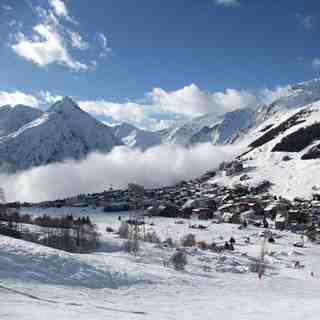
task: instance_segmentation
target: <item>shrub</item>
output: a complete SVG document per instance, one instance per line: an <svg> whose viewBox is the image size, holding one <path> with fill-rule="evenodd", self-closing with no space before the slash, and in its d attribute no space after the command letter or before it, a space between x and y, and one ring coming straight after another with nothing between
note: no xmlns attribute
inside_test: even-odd
<svg viewBox="0 0 320 320"><path fill-rule="evenodd" d="M124 239L128 239L130 234L130 231L129 224L125 222L122 222L118 230L119 237Z"/></svg>
<svg viewBox="0 0 320 320"><path fill-rule="evenodd" d="M186 270L185 269L186 264L187 266L187 257L185 251L180 249L176 249L178 250L171 256L170 261L173 265L175 270L180 271Z"/></svg>
<svg viewBox="0 0 320 320"><path fill-rule="evenodd" d="M208 243L204 241L201 241L197 243L198 247L202 250L207 250L209 249L209 245Z"/></svg>
<svg viewBox="0 0 320 320"><path fill-rule="evenodd" d="M163 243L164 245L168 245L167 246L172 248L176 246L175 245L173 239L170 237L168 237Z"/></svg>
<svg viewBox="0 0 320 320"><path fill-rule="evenodd" d="M182 246L187 247L191 247L196 245L196 240L195 235L194 235L190 233L190 234L185 235L182 239L181 242Z"/></svg>
<svg viewBox="0 0 320 320"><path fill-rule="evenodd" d="M145 239L143 239L147 242L153 243L157 243L157 244L161 243L161 242L155 231L153 232L149 232L145 235Z"/></svg>
<svg viewBox="0 0 320 320"><path fill-rule="evenodd" d="M128 240L123 243L123 248L125 252L131 253L135 253L139 251L139 242L136 240Z"/></svg>

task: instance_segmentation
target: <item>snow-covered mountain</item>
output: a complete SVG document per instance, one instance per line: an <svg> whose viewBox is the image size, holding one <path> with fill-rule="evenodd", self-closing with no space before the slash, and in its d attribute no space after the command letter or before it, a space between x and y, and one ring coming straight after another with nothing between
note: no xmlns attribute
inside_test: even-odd
<svg viewBox="0 0 320 320"><path fill-rule="evenodd" d="M280 110L272 115L265 121L256 127L250 130L245 140L247 146L239 157L245 169L237 174L229 176L222 174L215 178L215 182L222 183L228 185L239 184L254 185L266 179L272 183L272 192L277 195L293 198L296 196L305 197L311 197L313 193L320 193L320 175L319 171L320 163L320 100L299 108L293 108L285 110Z"/></svg>
<svg viewBox="0 0 320 320"><path fill-rule="evenodd" d="M227 141L240 130L250 125L253 114L253 110L249 109L239 109L234 111L226 113L221 116L218 116L214 114L210 114L199 117L189 121L182 125L162 131L162 138L164 143L174 143L188 147L200 143L205 143L209 142L216 145L229 143Z"/></svg>
<svg viewBox="0 0 320 320"><path fill-rule="evenodd" d="M143 151L151 147L158 145L162 143L161 137L159 132L155 132L143 130L136 127L130 124L126 123L122 123L113 127L113 132L116 137L129 147L134 149L137 148Z"/></svg>
<svg viewBox="0 0 320 320"><path fill-rule="evenodd" d="M14 107L8 105L0 107L0 137L7 135L12 132L17 130L29 122L34 120L42 115L42 111L38 109L23 105L17 105Z"/></svg>
<svg viewBox="0 0 320 320"><path fill-rule="evenodd" d="M79 108L74 101L67 97L56 103L46 112L39 117L6 136L0 138L0 165L5 166L13 171L32 167L42 165L67 159L81 159L91 152L95 151L102 152L109 152L114 146L123 144L113 134L112 129L101 123Z"/></svg>
<svg viewBox="0 0 320 320"><path fill-rule="evenodd" d="M266 131L287 116L294 113L299 108L320 100L320 79L315 79L288 86L287 92L284 96L277 99L269 105L263 105L257 108L251 118L251 122L248 126L243 128L233 137L232 142L235 143L248 138L248 136L252 137L253 134L257 135L256 129L264 123L264 127L260 130Z"/></svg>

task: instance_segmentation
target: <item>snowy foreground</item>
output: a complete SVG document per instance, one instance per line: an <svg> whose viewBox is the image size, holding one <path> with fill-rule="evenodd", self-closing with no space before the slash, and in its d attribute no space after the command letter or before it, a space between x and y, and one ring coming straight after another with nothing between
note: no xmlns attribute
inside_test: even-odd
<svg viewBox="0 0 320 320"><path fill-rule="evenodd" d="M104 231L107 225L115 228L119 226L118 215L110 215L91 210L79 212L79 214L90 214L102 234L103 245L96 254L72 254L0 235L0 319L113 319L215 319L315 319L319 319L320 306L318 299L320 292L320 253L319 246L306 242L305 248L294 248L293 243L300 240L299 236L292 233L275 231L282 238L276 238L276 244L268 244L266 260L268 267L265 275L259 281L257 274L250 272L250 267L256 260L260 253L262 228L250 227L246 230L238 230L238 225L201 223L209 226L208 230L196 230L188 228L189 220L182 224L174 224L175 219L157 218L147 218L148 223L154 222L154 226L147 225L147 231L155 230L162 240L170 236L176 240L190 232L196 235L197 241L204 240L211 242L223 243L232 236L236 239L235 252L220 254L188 248L188 264L184 272L174 271L172 267L165 268L162 263L167 260L175 250L148 243L142 244L140 253L135 257L122 251L122 240L113 234L108 234ZM75 213L74 209L58 209L40 213L60 214ZM293 266L293 262L298 260L305 267L296 270ZM246 236L250 236L250 244L244 242ZM196 224L200 221L189 221Z"/></svg>

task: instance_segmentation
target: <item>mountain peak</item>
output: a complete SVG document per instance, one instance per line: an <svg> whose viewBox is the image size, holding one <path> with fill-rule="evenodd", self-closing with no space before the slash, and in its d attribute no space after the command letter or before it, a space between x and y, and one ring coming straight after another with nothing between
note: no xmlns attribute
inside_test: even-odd
<svg viewBox="0 0 320 320"><path fill-rule="evenodd" d="M78 111L82 111L75 101L71 98L67 96L53 104L48 110L48 112L64 112L62 113L71 112L76 110Z"/></svg>

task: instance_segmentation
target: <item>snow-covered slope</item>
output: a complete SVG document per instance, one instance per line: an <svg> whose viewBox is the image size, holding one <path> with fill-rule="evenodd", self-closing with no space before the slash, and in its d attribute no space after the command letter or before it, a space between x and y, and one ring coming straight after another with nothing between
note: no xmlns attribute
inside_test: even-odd
<svg viewBox="0 0 320 320"><path fill-rule="evenodd" d="M83 111L69 98L66 98L56 103L45 113L38 118L6 136L0 138L0 165L8 166L9 170L18 170L60 161L67 159L81 159L89 153L93 151L106 152L110 151L114 146L122 144L112 133L112 129L99 122Z"/></svg>
<svg viewBox="0 0 320 320"><path fill-rule="evenodd" d="M243 162L244 168L244 172L233 176L227 176L223 173L211 181L229 185L240 183L250 185L256 184L266 179L273 183L272 192L276 194L291 198L297 196L309 198L315 193L319 193L320 189L320 176L319 172L320 162L319 146L320 144L320 100L301 108L278 112L271 116L264 122L251 131L246 140L248 146L240 157ZM241 181L241 176L245 173L247 177L246 181Z"/></svg>
<svg viewBox="0 0 320 320"><path fill-rule="evenodd" d="M278 99L271 104L268 113L272 114L280 110L298 108L319 100L320 100L320 79L314 79L312 80L303 82L290 86L287 95Z"/></svg>
<svg viewBox="0 0 320 320"><path fill-rule="evenodd" d="M171 264L167 268L163 265L177 249L157 244L140 242L140 250L136 256L124 252L122 248L125 240L120 239L116 233L105 233L106 226L118 229L121 223L118 219L118 214L106 214L87 208L86 213L98 227L102 235L102 246L98 252L86 254L72 254L21 240L0 236L0 320L24 319L95 320L106 319L137 320L141 319L156 320L168 319L203 320L219 319L256 320L283 319L298 320L303 319L314 320L319 318L319 272L320 264L319 245L305 240L305 248L297 248L292 245L301 239L300 234L272 229L277 243L268 243L264 246L266 273L260 280L255 273L250 271L259 258L263 241L261 237L263 229L252 226L239 230L238 225L200 222L208 226L207 231L191 229L197 240L221 245L232 236L236 240L235 251L225 251L221 253L193 248L185 248L188 263L184 272L174 270ZM184 224L176 224L175 219L151 217L146 219L147 232L156 232L162 241L168 237L178 241L190 232L189 224L199 224L199 220L192 219ZM41 214L70 214L70 207L52 210L41 209ZM298 260L303 268L294 268L294 262ZM33 213L31 209L26 209L23 213ZM110 246L115 246L117 250L109 250ZM82 214L77 209L72 214Z"/></svg>
<svg viewBox="0 0 320 320"><path fill-rule="evenodd" d="M41 110L27 106L21 105L17 105L14 107L7 105L0 108L0 137L7 135L12 132L17 130L21 127L29 122L34 120L42 115L43 112Z"/></svg>
<svg viewBox="0 0 320 320"><path fill-rule="evenodd" d="M163 141L167 143L174 143L185 146L189 146L200 143L205 143L209 142L215 144L226 144L230 138L240 130L250 125L250 120L252 116L253 112L251 109L240 109L226 113L222 116L218 116L214 114L210 114L199 117L189 121L184 124L169 129L162 132Z"/></svg>
<svg viewBox="0 0 320 320"><path fill-rule="evenodd" d="M320 100L320 79L314 79L312 80L289 86L287 92L284 96L279 98L269 105L263 105L257 108L251 118L250 124L248 126L241 129L235 134L232 140L232 143L236 143L242 140L247 139L253 135L257 136L257 127L261 132L266 131L273 126L279 123L283 119L295 113L296 110L307 105ZM259 127L263 124L263 128Z"/></svg>
<svg viewBox="0 0 320 320"><path fill-rule="evenodd" d="M159 132L155 132L139 129L130 124L126 123L121 124L113 127L113 131L114 135L126 145L131 148L135 149L136 148L143 150L143 151L151 147L161 144L161 137Z"/></svg>

